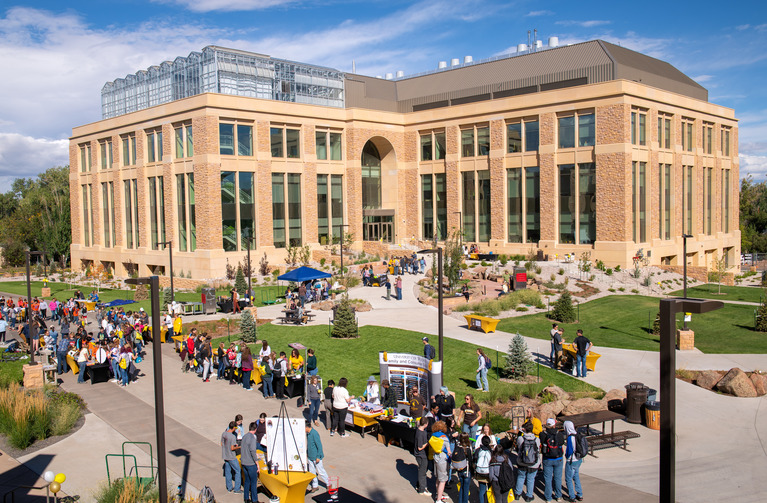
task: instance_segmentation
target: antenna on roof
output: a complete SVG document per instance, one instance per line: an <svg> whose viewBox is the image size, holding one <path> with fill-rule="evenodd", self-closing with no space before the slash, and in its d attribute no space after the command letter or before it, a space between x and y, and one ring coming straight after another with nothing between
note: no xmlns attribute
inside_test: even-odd
<svg viewBox="0 0 767 503"><path fill-rule="evenodd" d="M356 74L356 64L354 59L353 58L352 65L352 73L355 74Z"/></svg>
<svg viewBox="0 0 767 503"><path fill-rule="evenodd" d="M534 48L534 53L536 49L537 51L537 29L534 29L533 32L533 44L532 48Z"/></svg>

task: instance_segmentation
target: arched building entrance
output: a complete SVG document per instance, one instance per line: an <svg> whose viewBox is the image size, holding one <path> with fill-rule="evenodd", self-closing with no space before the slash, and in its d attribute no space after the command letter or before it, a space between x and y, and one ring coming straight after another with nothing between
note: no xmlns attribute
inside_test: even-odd
<svg viewBox="0 0 767 503"><path fill-rule="evenodd" d="M395 217L397 202L397 180L396 155L390 142L383 137L374 137L367 141L363 148L361 161L362 175L363 240L369 241L395 242Z"/></svg>

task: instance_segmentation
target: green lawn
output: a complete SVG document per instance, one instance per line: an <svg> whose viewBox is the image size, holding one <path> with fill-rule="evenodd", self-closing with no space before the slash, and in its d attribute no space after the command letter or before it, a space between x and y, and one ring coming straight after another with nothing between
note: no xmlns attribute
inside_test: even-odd
<svg viewBox="0 0 767 503"><path fill-rule="evenodd" d="M615 295L580 304L580 323L561 324L567 342L572 342L579 327L594 344L598 353L598 346L655 351L659 351L659 338L651 334L649 328L659 309L659 299L634 295ZM688 327L695 331L695 343L697 348L706 353L767 353L767 334L754 332L754 306L726 304L722 309L703 315L694 315ZM543 314L502 319L498 326L499 330L541 339L548 341L552 322ZM682 314L677 316L677 326L682 327Z"/></svg>
<svg viewBox="0 0 767 503"><path fill-rule="evenodd" d="M72 289L68 283L48 282L51 289L51 297L55 296L59 300L66 300L74 295L75 291L80 290L86 296L96 288L75 285ZM133 290L118 290L101 288L99 297L102 302L107 302L118 299L133 299ZM26 297L27 289L25 281L11 281L7 282L0 282L0 292ZM254 305L260 307L264 305L262 301L262 292L268 290L272 298L283 292L285 288L276 286L266 287L254 287L255 298ZM194 292L182 292L176 291L175 300L182 302L200 302L201 294ZM151 300L125 305L125 310L137 310L142 307L151 314ZM43 283L38 281L33 281L31 285L32 296L40 296ZM217 290L217 295L229 296L229 290Z"/></svg>
<svg viewBox="0 0 767 503"><path fill-rule="evenodd" d="M726 300L759 303L765 295L765 291L762 287L742 286L721 286L721 295L719 292L719 284L705 284L687 288L687 296L693 298L703 298L719 300ZM671 296L683 297L683 291L681 289L670 293Z"/></svg>
<svg viewBox="0 0 767 503"><path fill-rule="evenodd" d="M324 380L333 379L337 382L343 376L349 380L349 391L355 395L360 395L364 390L368 376L373 375L380 381L378 359L379 351L410 353L418 355L423 355L422 333L376 326L364 326L360 328L360 338L344 340L329 338L327 326L290 327L268 324L258 327L258 338L267 340L274 352L284 351L290 355L289 343L298 342L315 350L318 361L319 374ZM445 371L444 382L459 400L465 393L476 393L475 373L477 362L475 346L464 342L444 338ZM534 395L547 385L554 384L568 391L577 392L598 392L599 389L565 374L541 365L540 374L543 381L535 389ZM494 401L500 398L506 400L515 393L528 394L528 385L516 385L498 381L495 372L496 355L494 351L489 354L495 364L488 376L491 392L475 394L476 398L486 401ZM216 348L220 341L227 342L227 336L213 341ZM500 353L497 360L503 365L504 353ZM436 338L430 336L436 348ZM260 346L251 345L256 351ZM231 340L235 340L238 336L232 335Z"/></svg>

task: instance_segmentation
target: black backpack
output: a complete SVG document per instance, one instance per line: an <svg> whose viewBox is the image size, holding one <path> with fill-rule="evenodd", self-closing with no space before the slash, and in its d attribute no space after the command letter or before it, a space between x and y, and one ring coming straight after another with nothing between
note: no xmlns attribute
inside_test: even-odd
<svg viewBox="0 0 767 503"><path fill-rule="evenodd" d="M561 432L554 432L546 431L544 442L542 444L542 450L545 456L550 459L556 459L563 456L563 448L564 442L562 439Z"/></svg>
<svg viewBox="0 0 767 503"><path fill-rule="evenodd" d="M499 474L498 479L498 483L500 487L501 492L504 493L512 489L515 485L515 479L514 475L513 468L508 461L508 459L504 459L501 465Z"/></svg>
<svg viewBox="0 0 767 503"><path fill-rule="evenodd" d="M582 459L588 454L589 450L589 446L587 438L583 433L579 432L574 435L575 437L575 455L576 459Z"/></svg>
<svg viewBox="0 0 767 503"><path fill-rule="evenodd" d="M526 466L524 467L534 466L538 460L538 445L535 438L527 438L523 437L523 443L518 452L518 462L520 466Z"/></svg>

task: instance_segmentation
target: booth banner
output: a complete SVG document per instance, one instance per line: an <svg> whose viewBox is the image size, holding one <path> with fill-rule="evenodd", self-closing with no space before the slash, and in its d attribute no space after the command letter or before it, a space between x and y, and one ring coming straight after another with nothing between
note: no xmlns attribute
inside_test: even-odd
<svg viewBox="0 0 767 503"><path fill-rule="evenodd" d="M267 418L266 429L267 449L269 461L279 464L279 470L296 471L304 472L308 470L306 448L305 418Z"/></svg>
<svg viewBox="0 0 767 503"><path fill-rule="evenodd" d="M415 385L428 404L431 396L439 393L439 388L441 369L441 362L431 361L422 356L403 353L397 353L379 352L379 363L381 380L388 379L391 387L395 392L399 403L408 403L407 390Z"/></svg>

